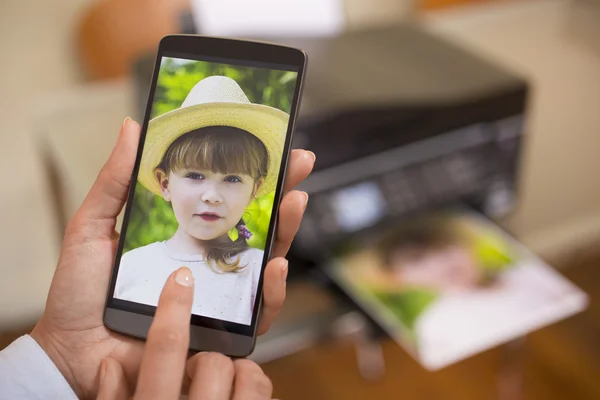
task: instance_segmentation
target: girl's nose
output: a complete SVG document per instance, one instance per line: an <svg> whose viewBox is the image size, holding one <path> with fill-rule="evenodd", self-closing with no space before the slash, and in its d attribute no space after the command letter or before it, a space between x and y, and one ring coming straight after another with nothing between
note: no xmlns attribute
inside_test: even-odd
<svg viewBox="0 0 600 400"><path fill-rule="evenodd" d="M222 197L216 187L216 185L210 183L205 185L205 189L202 194L200 199L204 202L209 203L221 203L222 201Z"/></svg>

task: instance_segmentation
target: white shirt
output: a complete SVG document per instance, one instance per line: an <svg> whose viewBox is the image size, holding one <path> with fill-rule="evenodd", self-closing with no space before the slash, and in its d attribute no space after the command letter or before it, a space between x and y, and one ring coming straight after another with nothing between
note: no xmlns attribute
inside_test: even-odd
<svg viewBox="0 0 600 400"><path fill-rule="evenodd" d="M6 348L0 352L0 400L26 399L30 400L53 399L77 399L75 394L63 376L43 350L30 336L26 335L16 340Z"/></svg>
<svg viewBox="0 0 600 400"><path fill-rule="evenodd" d="M122 256L115 289L114 298L156 306L161 292L167 279L172 272L184 266L190 269L195 279L195 289L192 313L198 315L247 325L251 325L252 313L259 281L264 252L257 249L248 249L236 257L240 257L240 266L245 266L240 272L221 272L212 268L198 255L176 254L169 250L165 242L157 242L129 251Z"/></svg>

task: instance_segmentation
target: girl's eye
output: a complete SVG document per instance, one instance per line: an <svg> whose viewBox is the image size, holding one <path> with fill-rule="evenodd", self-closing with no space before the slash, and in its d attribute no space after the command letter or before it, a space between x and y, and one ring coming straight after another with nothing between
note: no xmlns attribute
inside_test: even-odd
<svg viewBox="0 0 600 400"><path fill-rule="evenodd" d="M188 178L194 180L199 180L204 179L204 176L201 174L192 172L187 174L186 173L186 178Z"/></svg>
<svg viewBox="0 0 600 400"><path fill-rule="evenodd" d="M225 179L226 182L235 183L241 183L242 181L240 177L239 176L229 175L231 176L227 176Z"/></svg>

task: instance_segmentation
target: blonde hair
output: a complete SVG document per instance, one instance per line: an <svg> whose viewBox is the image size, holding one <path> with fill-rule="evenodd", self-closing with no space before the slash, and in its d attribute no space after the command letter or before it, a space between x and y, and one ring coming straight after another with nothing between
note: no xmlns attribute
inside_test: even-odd
<svg viewBox="0 0 600 400"><path fill-rule="evenodd" d="M178 138L170 145L157 169L161 169L167 174L187 169L204 169L223 174L243 174L251 176L254 180L255 184L266 177L268 169L268 153L263 143L252 134L244 130L228 126L212 126L198 129L187 133ZM222 272L237 272L244 268L240 263L240 259L238 255L249 248L242 234L234 241L225 235L204 243L206 254L206 260L208 265ZM235 227L245 224L242 217Z"/></svg>

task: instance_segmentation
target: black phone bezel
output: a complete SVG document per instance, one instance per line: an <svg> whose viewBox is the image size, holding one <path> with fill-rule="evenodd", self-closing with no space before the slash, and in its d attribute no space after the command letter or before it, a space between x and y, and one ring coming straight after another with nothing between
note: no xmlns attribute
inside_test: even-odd
<svg viewBox="0 0 600 400"><path fill-rule="evenodd" d="M176 57L197 60L293 71L298 73L292 103L275 196L274 207L267 237L267 242L251 325L246 325L195 315L190 316L190 351L217 351L233 357L245 357L253 351L262 301L264 267L270 258L275 235L278 215L292 142L292 137L299 108L305 73L307 57L303 51L296 48L261 42L193 35L168 35L161 40L156 57L140 139L131 181L136 183L152 106L162 57ZM121 236L119 242L107 295L104 319L106 326L113 330L140 338L146 338L156 307L113 298L125 234ZM126 232L132 203L127 201L121 232ZM129 199L134 195L135 185L131 184L128 194Z"/></svg>

